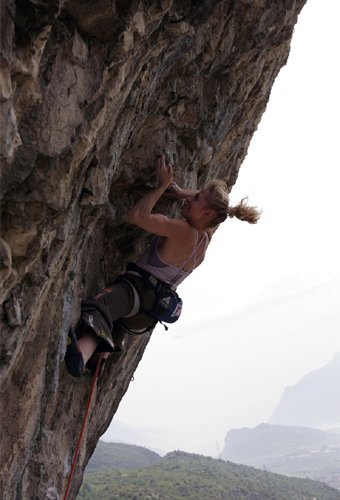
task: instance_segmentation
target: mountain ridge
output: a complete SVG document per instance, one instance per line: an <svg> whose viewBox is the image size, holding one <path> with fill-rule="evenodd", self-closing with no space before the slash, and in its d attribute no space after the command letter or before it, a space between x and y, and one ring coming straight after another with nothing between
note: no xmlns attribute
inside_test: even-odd
<svg viewBox="0 0 340 500"><path fill-rule="evenodd" d="M325 365L310 372L303 377L293 386L286 387L282 395L279 403L273 414L268 421L270 424L294 425L300 425L306 427L316 427L329 426L340 427L340 400L339 396L340 380L340 353L336 353L333 358Z"/></svg>
<svg viewBox="0 0 340 500"><path fill-rule="evenodd" d="M134 498L146 499L155 498L166 500L186 499L191 500L205 500L209 498L216 500L248 499L261 500L267 499L278 500L310 500L314 498L333 500L340 500L340 492L324 484L312 480L292 478L225 461L179 451L173 451L154 464L147 467L133 470L109 470L86 474L77 500L92 500L97 497L103 500L126 500Z"/></svg>

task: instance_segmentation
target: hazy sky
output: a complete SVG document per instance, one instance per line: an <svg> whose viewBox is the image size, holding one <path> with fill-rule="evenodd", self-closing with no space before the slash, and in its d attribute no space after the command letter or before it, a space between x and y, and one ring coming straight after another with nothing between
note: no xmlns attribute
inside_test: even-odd
<svg viewBox="0 0 340 500"><path fill-rule="evenodd" d="M340 349L340 278L339 207L340 193L339 129L340 111L339 30L340 0L308 0L299 18L295 31L288 63L281 71L275 83L267 109L252 141L236 185L230 195L233 202L249 194L249 202L263 208L262 220L255 226L229 219L215 234L204 264L178 289L185 303L180 321L165 332L161 326L157 327L114 420L127 426L153 431L144 446L163 448L166 452L177 449L216 456L223 443L226 432L231 428L257 425L270 419L286 385L293 385L305 374L326 364ZM103 438L110 440L109 429Z"/></svg>

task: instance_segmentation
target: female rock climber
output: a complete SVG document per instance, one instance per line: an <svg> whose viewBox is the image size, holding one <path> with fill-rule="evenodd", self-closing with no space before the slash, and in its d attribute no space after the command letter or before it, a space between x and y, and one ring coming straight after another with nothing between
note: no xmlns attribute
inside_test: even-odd
<svg viewBox="0 0 340 500"><path fill-rule="evenodd" d="M163 156L156 159L156 174L160 184L142 197L130 210L128 214L129 222L155 235L149 248L139 256L136 262L127 266L127 271L110 286L94 297L83 301L80 320L75 332L71 327L68 339L68 345L65 358L67 369L72 376L79 377L84 374L86 368L93 369L94 353L103 352L122 351L126 332L138 334L152 330L159 319L171 322L179 317L181 302L175 292L178 285L197 267L203 262L207 248L218 225L228 217L234 217L252 223L256 223L261 213L257 208L248 206L243 199L237 206L230 206L225 182L216 179L203 190L197 191L181 189L173 180L173 167ZM172 197L185 200L181 210L182 219L173 219L159 213L153 213L155 204L165 192ZM171 309L167 314L173 315L174 319L159 317L158 307L165 306Z"/></svg>

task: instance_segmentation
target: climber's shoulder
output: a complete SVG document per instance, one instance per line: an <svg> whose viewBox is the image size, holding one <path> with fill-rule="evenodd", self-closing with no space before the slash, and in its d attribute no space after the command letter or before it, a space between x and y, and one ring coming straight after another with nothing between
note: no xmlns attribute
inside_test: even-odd
<svg viewBox="0 0 340 500"><path fill-rule="evenodd" d="M136 218L129 218L130 222L147 231L151 233L166 237L176 237L180 238L185 235L192 231L191 226L184 220L169 217L165 215L156 213L157 214L150 214L146 217Z"/></svg>

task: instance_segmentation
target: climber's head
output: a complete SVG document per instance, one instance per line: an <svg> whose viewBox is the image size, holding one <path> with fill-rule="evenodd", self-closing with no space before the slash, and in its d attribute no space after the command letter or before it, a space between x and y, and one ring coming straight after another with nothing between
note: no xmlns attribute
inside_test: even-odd
<svg viewBox="0 0 340 500"><path fill-rule="evenodd" d="M216 216L215 210L209 205L210 193L209 189L205 189L198 191L193 195L187 198L182 208L181 212L184 218L194 227L204 229L210 227L211 222Z"/></svg>
<svg viewBox="0 0 340 500"><path fill-rule="evenodd" d="M224 181L216 179L209 184L207 188L208 193L207 204L214 212L214 216L211 221L210 227L215 227L226 219L228 215L229 202L229 198L227 190L227 185Z"/></svg>
<svg viewBox="0 0 340 500"><path fill-rule="evenodd" d="M221 180L214 180L207 188L209 192L208 202L208 206L214 211L216 215L211 222L210 227L214 227L221 223L228 217L232 218L234 217L252 224L256 223L260 217L261 211L256 207L249 206L246 204L247 198L243 198L236 206L230 206L229 202L229 198L227 190L227 184Z"/></svg>
<svg viewBox="0 0 340 500"><path fill-rule="evenodd" d="M241 202L234 206L230 206L226 183L221 180L214 180L204 189L198 192L192 197L188 198L182 210L182 214L188 221L191 225L205 229L217 226L228 217L235 217L239 219L253 224L257 222L261 213L256 207L251 207L246 204L246 199L242 199Z"/></svg>

